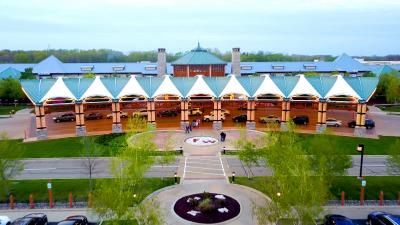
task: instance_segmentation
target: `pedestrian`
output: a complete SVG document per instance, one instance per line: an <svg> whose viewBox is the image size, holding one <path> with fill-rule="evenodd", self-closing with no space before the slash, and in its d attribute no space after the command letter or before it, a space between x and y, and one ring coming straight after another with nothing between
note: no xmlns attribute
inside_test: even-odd
<svg viewBox="0 0 400 225"><path fill-rule="evenodd" d="M221 137L221 141L224 142L226 138L226 133L225 133L222 131L220 135Z"/></svg>
<svg viewBox="0 0 400 225"><path fill-rule="evenodd" d="M192 120L192 127L195 128L196 126L196 120Z"/></svg>
<svg viewBox="0 0 400 225"><path fill-rule="evenodd" d="M188 133L189 133L189 125L187 123L185 127L185 132Z"/></svg>
<svg viewBox="0 0 400 225"><path fill-rule="evenodd" d="M201 122L200 118L197 118L196 122L197 124L197 126L199 126Z"/></svg>
<svg viewBox="0 0 400 225"><path fill-rule="evenodd" d="M189 126L189 134L192 130L192 125L191 124L187 125Z"/></svg>

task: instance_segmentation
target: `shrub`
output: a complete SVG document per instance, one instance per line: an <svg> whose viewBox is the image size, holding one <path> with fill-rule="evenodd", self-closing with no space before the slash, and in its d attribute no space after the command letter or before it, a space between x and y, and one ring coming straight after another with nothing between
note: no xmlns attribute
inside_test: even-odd
<svg viewBox="0 0 400 225"><path fill-rule="evenodd" d="M211 194L208 192L204 191L202 194L202 199L210 199L211 198Z"/></svg>
<svg viewBox="0 0 400 225"><path fill-rule="evenodd" d="M218 208L225 207L226 205L226 200L222 199L216 199L215 202L215 206Z"/></svg>
<svg viewBox="0 0 400 225"><path fill-rule="evenodd" d="M215 207L211 199L210 198L206 198L201 201L200 202L198 205L198 210L203 213L207 213L212 211L216 208Z"/></svg>

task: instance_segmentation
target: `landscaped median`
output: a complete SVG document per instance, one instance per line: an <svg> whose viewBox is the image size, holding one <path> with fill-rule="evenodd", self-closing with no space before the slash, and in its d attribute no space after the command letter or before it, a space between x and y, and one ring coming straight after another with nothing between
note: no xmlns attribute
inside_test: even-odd
<svg viewBox="0 0 400 225"><path fill-rule="evenodd" d="M375 176L371 177L366 177L365 198L367 200L379 200L379 192L383 191L385 200L398 200L400 192L400 176ZM361 184L360 180L356 177L348 177L342 176L340 177L334 177L332 180L332 185L330 189L331 199L334 200L341 200L341 192L344 191L346 200L360 200L360 192ZM253 188L262 192L268 196L274 195L277 193L268 193L266 186L271 178L269 177L254 177L250 179L246 177L235 177L235 183Z"/></svg>
<svg viewBox="0 0 400 225"><path fill-rule="evenodd" d="M74 203L75 202L85 202L88 200L89 188L89 179L51 179L53 196L55 202L68 202L70 193L72 193ZM20 180L11 182L10 191L12 193L16 203L29 203L29 195L32 194L35 203L42 202L48 203L49 197L47 185L49 181L44 179L42 180ZM174 178L143 178L143 188L141 189L141 193L136 193L140 201L150 194L157 190L174 184ZM3 194L0 194L0 203L8 203L9 199ZM93 182L99 181L101 179L97 179Z"/></svg>

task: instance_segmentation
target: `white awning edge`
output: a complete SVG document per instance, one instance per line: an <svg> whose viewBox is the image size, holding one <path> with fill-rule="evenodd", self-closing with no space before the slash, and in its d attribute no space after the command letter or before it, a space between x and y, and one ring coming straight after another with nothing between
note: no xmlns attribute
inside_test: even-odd
<svg viewBox="0 0 400 225"><path fill-rule="evenodd" d="M259 87L252 97L254 97L265 94L269 94L278 95L284 97L286 96L283 93L271 78L269 75L264 75L264 79Z"/></svg>
<svg viewBox="0 0 400 225"><path fill-rule="evenodd" d="M319 98L321 98L321 96L319 92L311 85L305 77L304 75L298 75L299 77L299 79L297 83L291 92L288 97L292 97L298 95L307 95L316 96Z"/></svg>
<svg viewBox="0 0 400 225"><path fill-rule="evenodd" d="M169 75L164 75L164 78L162 82L152 96L152 98L156 97L160 95L175 95L181 97L183 97L179 90L176 87L171 80Z"/></svg>
<svg viewBox="0 0 400 225"><path fill-rule="evenodd" d="M69 98L75 100L76 100L76 98L68 88L61 77L59 77L49 90L42 98L40 102L46 101L47 99L56 98Z"/></svg>
<svg viewBox="0 0 400 225"><path fill-rule="evenodd" d="M250 96L243 86L240 83L237 79L235 75L231 74L233 75L229 75L230 78L228 82L220 94L219 97L223 97L224 95L231 94L235 94L244 95L248 97L250 97Z"/></svg>
<svg viewBox="0 0 400 225"><path fill-rule="evenodd" d="M80 101L88 97L98 96L102 96L106 97L113 98L112 94L111 94L102 82L99 76L96 76L96 77L92 83L81 97Z"/></svg>
<svg viewBox="0 0 400 225"><path fill-rule="evenodd" d="M193 95L197 95L201 94L213 96L214 98L215 94L208 85L205 81L202 75L198 75L196 80L195 82L185 97L189 97Z"/></svg>
<svg viewBox="0 0 400 225"><path fill-rule="evenodd" d="M137 80L136 77L137 76L132 75L129 80L120 92L117 97L118 98L120 98L124 96L131 95L145 96L147 98L149 97Z"/></svg>
<svg viewBox="0 0 400 225"><path fill-rule="evenodd" d="M336 80L332 87L331 88L327 93L325 97L326 98L342 95L354 97L360 99L362 99L361 98L353 88L344 80L343 76L339 75L338 75Z"/></svg>

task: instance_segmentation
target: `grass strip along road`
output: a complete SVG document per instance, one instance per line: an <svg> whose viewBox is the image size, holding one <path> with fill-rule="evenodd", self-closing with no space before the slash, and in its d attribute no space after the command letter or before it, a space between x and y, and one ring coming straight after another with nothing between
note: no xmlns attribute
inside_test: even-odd
<svg viewBox="0 0 400 225"><path fill-rule="evenodd" d="M72 138L68 138L31 142L23 143L22 140L9 140L19 147L15 149L18 151L21 158L50 158L73 157L80 157L84 146L80 137L74 137ZM352 155L357 154L355 150L356 146L361 143L365 144L365 154L370 155L387 155L390 147L396 140L400 140L400 137L379 136L379 139L360 138L354 137L348 137L329 135L329 138L338 144L343 154ZM114 156L121 148L125 147L125 138L124 134L112 134L106 135L95 136L95 141L103 150L95 157L105 157ZM315 134L298 134L303 146L309 146L310 143ZM155 154L162 154L160 151Z"/></svg>
<svg viewBox="0 0 400 225"><path fill-rule="evenodd" d="M367 184L365 190L365 199L370 200L379 200L379 191L384 191L384 200L397 200L399 195L400 189L400 176L375 176L373 177L366 177ZM334 177L332 181L332 185L330 189L331 196L331 200L340 200L341 196L341 192L344 191L346 200L359 200L360 196L360 190L361 184L357 177ZM235 183L253 188L258 190L262 192L268 196L275 193L267 193L266 188L266 183L269 182L270 177L254 177L249 180L247 177L235 177Z"/></svg>
<svg viewBox="0 0 400 225"><path fill-rule="evenodd" d="M89 189L89 179L52 179L52 186L54 201L61 201L66 202L68 201L69 193L72 192L74 201L87 201ZM29 202L29 195L32 194L35 202L48 202L48 193L47 186L48 180L21 180L19 181L13 181L11 185L10 192L15 196L15 201L19 203L24 202L26 203ZM164 187L169 186L174 184L174 178L144 178L143 181L144 187L138 195L143 198L155 191ZM0 202L8 202L8 197L7 199L3 192L0 196ZM94 180L94 184L97 182Z"/></svg>

